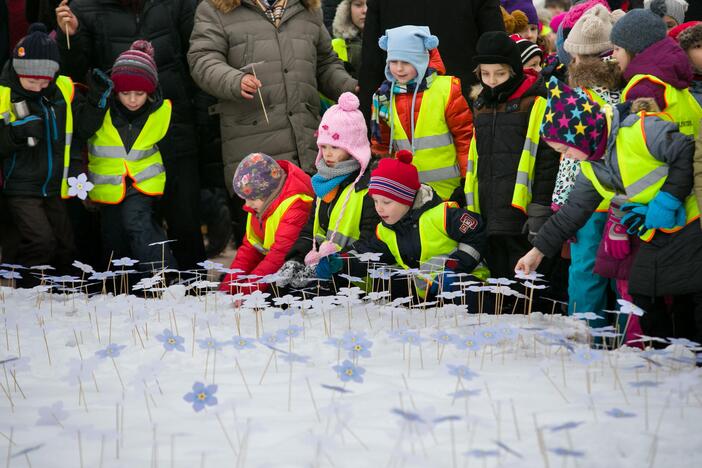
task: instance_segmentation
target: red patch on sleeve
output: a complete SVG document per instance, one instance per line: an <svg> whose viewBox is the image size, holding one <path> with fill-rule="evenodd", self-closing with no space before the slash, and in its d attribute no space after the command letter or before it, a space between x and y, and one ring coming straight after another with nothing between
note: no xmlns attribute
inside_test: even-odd
<svg viewBox="0 0 702 468"><path fill-rule="evenodd" d="M460 219L461 224L458 230L462 233L466 233L469 229L472 230L476 228L478 224L478 221L468 213L464 213Z"/></svg>

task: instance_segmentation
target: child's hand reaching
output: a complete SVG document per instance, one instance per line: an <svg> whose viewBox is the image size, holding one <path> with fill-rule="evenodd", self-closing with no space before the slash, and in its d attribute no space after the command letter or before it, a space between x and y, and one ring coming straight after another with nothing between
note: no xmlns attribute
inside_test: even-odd
<svg viewBox="0 0 702 468"><path fill-rule="evenodd" d="M525 274L528 274L537 269L545 255L536 248L532 248L527 254L520 258L515 267L515 271L521 271Z"/></svg>

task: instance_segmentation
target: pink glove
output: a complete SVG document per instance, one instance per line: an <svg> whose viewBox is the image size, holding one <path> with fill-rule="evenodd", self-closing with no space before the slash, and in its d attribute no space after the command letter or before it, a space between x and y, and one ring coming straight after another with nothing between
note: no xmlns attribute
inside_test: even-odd
<svg viewBox="0 0 702 468"><path fill-rule="evenodd" d="M624 260L631 252L629 237L626 231L626 227L620 223L620 216L618 216L619 209L616 205L612 205L609 212L609 216L605 225L603 233L604 250L609 256L616 260Z"/></svg>

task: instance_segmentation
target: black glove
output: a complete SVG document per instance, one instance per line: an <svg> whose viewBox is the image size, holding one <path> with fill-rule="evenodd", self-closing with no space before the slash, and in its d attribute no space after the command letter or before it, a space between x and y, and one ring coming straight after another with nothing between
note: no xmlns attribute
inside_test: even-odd
<svg viewBox="0 0 702 468"><path fill-rule="evenodd" d="M541 228L552 214L550 207L534 203L530 203L527 207L527 214L528 218L523 228L522 232L527 233L529 242L531 243L538 233Z"/></svg>
<svg viewBox="0 0 702 468"><path fill-rule="evenodd" d="M21 146L27 145L27 139L31 137L40 140L44 138L44 125L43 120L41 117L34 115L29 115L21 119L16 120L10 123L9 128L9 132L12 140L16 145Z"/></svg>
<svg viewBox="0 0 702 468"><path fill-rule="evenodd" d="M107 101L113 89L113 82L106 74L95 67L89 74L87 79L89 88L87 99L90 104L100 109L105 109L107 105Z"/></svg>

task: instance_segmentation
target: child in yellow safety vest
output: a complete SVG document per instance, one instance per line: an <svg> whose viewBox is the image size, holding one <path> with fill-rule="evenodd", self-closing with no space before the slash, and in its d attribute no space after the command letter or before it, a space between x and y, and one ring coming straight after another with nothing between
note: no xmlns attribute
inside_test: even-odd
<svg viewBox="0 0 702 468"><path fill-rule="evenodd" d="M277 161L262 153L253 153L244 158L235 171L232 183L234 192L245 201L244 209L247 213L245 236L230 267L232 271L226 275L220 285L220 290L231 294L240 292L245 293L267 289L268 283L257 281L263 277L275 274L284 264L286 256L298 238L302 229L308 220L312 206L313 194L309 176L291 162L283 160Z"/></svg>
<svg viewBox="0 0 702 468"><path fill-rule="evenodd" d="M134 267L144 274L163 268L178 268L169 246L163 244L167 239L163 226L154 218L154 203L164 193L166 174L158 144L165 136L169 129L171 116L171 102L162 98L158 80L158 71L154 59L154 49L148 41L140 40L133 43L129 49L118 56L111 70L111 78L114 84L114 92L101 126L88 142L89 172L88 176L94 187L89 193L90 201L99 206L101 216L102 236L106 257L113 258L130 257L139 261Z"/></svg>
<svg viewBox="0 0 702 468"><path fill-rule="evenodd" d="M541 134L561 150L564 144L573 156L582 159L580 173L566 204L544 224L533 241L534 248L518 261L515 268L528 273L538 266L544 256L554 256L560 252L562 243L573 236L586 222L595 210L611 201L622 205L622 222L630 234L639 236L642 242L630 268L628 289L634 303L646 312L639 321L644 334L664 338L677 336L699 341L702 337L702 277L698 274L702 266L702 231L698 222L699 212L692 190L692 160L694 149L693 139L679 131L677 124L666 120L666 115L638 110L640 106L651 103L643 100L603 109L580 90L574 90L552 79L549 83L549 105ZM595 161L583 160L599 153L604 145L606 149L605 158Z"/></svg>
<svg viewBox="0 0 702 468"><path fill-rule="evenodd" d="M424 26L403 26L388 30L379 40L380 48L387 51L386 79L373 96L371 127L372 152L383 157L403 149L413 152L413 163L419 172L420 181L432 187L443 200L451 199L462 203L462 179L465 175L472 131L472 116L462 92L460 79L445 75L445 69L437 48L439 40Z"/></svg>
<svg viewBox="0 0 702 468"><path fill-rule="evenodd" d="M362 38L367 8L367 0L344 0L339 3L332 25L332 31L334 39L332 41L332 47L343 62L348 72L355 78L357 78L361 63Z"/></svg>
<svg viewBox="0 0 702 468"><path fill-rule="evenodd" d="M364 115L360 112L358 98L351 93L343 93L338 104L331 107L323 116L318 130L317 143L319 150L316 162L317 172L310 180L316 196L315 210L287 255L287 260L279 272L278 286L304 287L310 279L315 277L315 267L322 257L351 248L359 239L373 235L379 220L371 199L367 197L369 176L367 169L371 159L371 155Z"/></svg>
<svg viewBox="0 0 702 468"><path fill-rule="evenodd" d="M2 189L5 204L10 218L9 224L20 241L16 249L3 249L3 261L27 266L52 265L58 274L70 274L71 264L76 259L73 232L64 200L74 195L79 183L69 186L69 180L73 181L72 172L82 166L71 159L71 142L83 142L97 129L105 111L103 94L110 94L111 81L101 72L90 73L90 89L86 98L76 92L71 78L59 74L60 58L58 45L47 33L45 25L37 23L31 26L27 35L18 42L7 65L0 76L0 158L4 179ZM21 287L30 287L39 284L40 280L27 272L17 284Z"/></svg>
<svg viewBox="0 0 702 468"><path fill-rule="evenodd" d="M352 275L363 278L368 274L368 262L358 258L359 253L379 253L378 263L394 265L403 270L414 270L412 288L408 276L396 276L390 288L393 297L417 296L425 298L443 291L450 292L456 287L457 273L474 276L466 279L486 279L488 272L481 263L486 244L484 227L480 216L459 207L457 203L443 201L430 186L420 183L416 168L411 164L412 156L407 150L396 153L396 159L384 158L371 174L368 196L372 198L381 222L377 225L375 235L359 240L348 253L349 269ZM335 254L322 259L317 267L317 275L321 278L328 278L344 269L342 260Z"/></svg>

